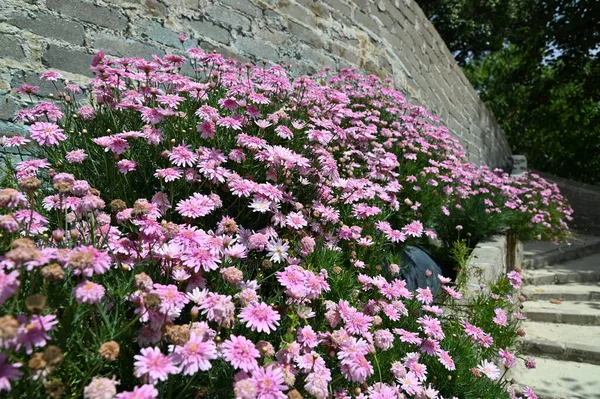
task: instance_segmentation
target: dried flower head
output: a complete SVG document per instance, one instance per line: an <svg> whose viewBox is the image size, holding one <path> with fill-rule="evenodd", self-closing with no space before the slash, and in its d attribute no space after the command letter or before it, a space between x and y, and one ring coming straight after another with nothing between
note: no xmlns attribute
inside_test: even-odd
<svg viewBox="0 0 600 399"><path fill-rule="evenodd" d="M127 207L126 203L122 200L118 199L114 199L116 200L111 201L110 206L111 211L115 213L119 212L127 208Z"/></svg>
<svg viewBox="0 0 600 399"><path fill-rule="evenodd" d="M190 331L188 326L171 324L164 325L163 331L165 339L170 343L176 345L184 345L189 341L190 337Z"/></svg>
<svg viewBox="0 0 600 399"><path fill-rule="evenodd" d="M36 314L41 312L45 309L47 304L47 299L45 295L39 294L35 294L28 297L25 302L25 305L28 311Z"/></svg>
<svg viewBox="0 0 600 399"><path fill-rule="evenodd" d="M7 315L0 318L0 347L3 342L13 339L17 334L17 330L19 326L19 322L13 316Z"/></svg>
<svg viewBox="0 0 600 399"><path fill-rule="evenodd" d="M60 397L64 395L65 391L65 387L63 383L61 381L57 380L53 380L46 384L46 388L45 389L48 396L54 399L60 398Z"/></svg>
<svg viewBox="0 0 600 399"><path fill-rule="evenodd" d="M36 371L45 369L48 363L44 360L43 353L39 352L34 354L31 358L28 363L29 368Z"/></svg>
<svg viewBox="0 0 600 399"><path fill-rule="evenodd" d="M41 185L41 180L38 179L34 177L29 177L19 181L18 184L21 189L26 192L31 193L37 190Z"/></svg>
<svg viewBox="0 0 600 399"><path fill-rule="evenodd" d="M49 364L47 365L53 366L59 364L63 359L63 355L62 351L59 346L51 345L47 345L43 352L43 359Z"/></svg>
<svg viewBox="0 0 600 399"><path fill-rule="evenodd" d="M62 281L65 277L65 273L62 267L58 263L53 263L42 268L41 273L44 279L55 282Z"/></svg>
<svg viewBox="0 0 600 399"><path fill-rule="evenodd" d="M110 340L102 344L98 352L103 359L108 361L112 361L116 360L120 352L120 348L119 344L115 341Z"/></svg>

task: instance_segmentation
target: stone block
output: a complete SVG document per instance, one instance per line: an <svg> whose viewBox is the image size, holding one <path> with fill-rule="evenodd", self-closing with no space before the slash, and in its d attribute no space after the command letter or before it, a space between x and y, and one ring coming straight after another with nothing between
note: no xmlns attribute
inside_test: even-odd
<svg viewBox="0 0 600 399"><path fill-rule="evenodd" d="M315 48L323 48L323 42L322 35L318 34L312 30L296 22L290 21L288 25L290 33L293 37L310 45Z"/></svg>
<svg viewBox="0 0 600 399"><path fill-rule="evenodd" d="M100 26L115 30L121 31L126 29L128 21L125 15L116 9L98 6L86 1L80 0L46 0L46 6L51 10Z"/></svg>
<svg viewBox="0 0 600 399"><path fill-rule="evenodd" d="M283 0L278 3L278 7L276 9L279 13L301 22L309 26L315 24L315 19L312 12L305 8L291 2L287 0Z"/></svg>
<svg viewBox="0 0 600 399"><path fill-rule="evenodd" d="M366 29L375 34L380 31L379 30L379 25L374 19L370 17L370 15L364 13L364 12L356 10L355 13L355 20L361 27Z"/></svg>
<svg viewBox="0 0 600 399"><path fill-rule="evenodd" d="M239 50L245 53L253 56L260 60L264 58L269 61L277 63L279 59L277 49L267 44L262 41L258 40L248 37L243 36L239 36L234 43L234 47Z"/></svg>
<svg viewBox="0 0 600 399"><path fill-rule="evenodd" d="M329 11L321 2L312 0L298 0L298 2L312 12L316 17L323 18L327 18L329 15Z"/></svg>
<svg viewBox="0 0 600 399"><path fill-rule="evenodd" d="M349 19L350 19L352 14L352 10L350 6L346 4L339 0L325 0L325 4L329 5L334 11L333 16L334 14L334 19L339 19L337 18L341 15Z"/></svg>
<svg viewBox="0 0 600 399"><path fill-rule="evenodd" d="M0 98L0 120L12 120L14 116L19 109L18 105L12 97L7 95L2 95Z"/></svg>
<svg viewBox="0 0 600 399"><path fill-rule="evenodd" d="M37 35L48 38L54 38L78 45L84 45L85 33L83 26L76 22L66 20L63 18L58 18L52 15L40 13L36 15L34 19L24 16L16 16L8 20L8 23L20 28L27 30Z"/></svg>
<svg viewBox="0 0 600 399"><path fill-rule="evenodd" d="M240 12L246 16L250 16L254 18L257 18L262 15L262 10L252 2L247 0L221 0L221 3L230 7Z"/></svg>
<svg viewBox="0 0 600 399"><path fill-rule="evenodd" d="M0 55L2 58L7 57L16 60L25 60L25 54L17 38L13 35L0 33Z"/></svg>
<svg viewBox="0 0 600 399"><path fill-rule="evenodd" d="M228 30L222 28L216 25L209 21L190 21L188 25L195 31L198 36L198 40L203 40L209 38L219 43L225 44L229 44L231 40L231 36Z"/></svg>
<svg viewBox="0 0 600 399"><path fill-rule="evenodd" d="M251 25L250 19L249 19L237 12L225 8L221 6L212 5L207 7L206 6L205 19L223 27L235 30L241 30L242 32L246 32L250 31Z"/></svg>
<svg viewBox="0 0 600 399"><path fill-rule="evenodd" d="M0 136L14 136L18 135L23 136L28 136L29 132L25 126L16 124L12 122L6 122L0 121Z"/></svg>
<svg viewBox="0 0 600 399"><path fill-rule="evenodd" d="M142 57L148 59L154 54L161 56L164 55L164 51L150 45L136 41L124 39L120 37L103 34L99 34L94 41L93 45L96 50L104 50L109 54L121 57Z"/></svg>
<svg viewBox="0 0 600 399"><path fill-rule="evenodd" d="M181 48L181 44L178 38L180 32L176 32L171 30L164 27L160 22L152 20L148 20L140 24L141 32L143 37L146 37L152 40L165 45L176 48Z"/></svg>
<svg viewBox="0 0 600 399"><path fill-rule="evenodd" d="M92 71L90 70L90 66L92 55L89 54L82 51L74 50L53 45L49 45L42 55L42 63L46 66L55 69L92 77Z"/></svg>

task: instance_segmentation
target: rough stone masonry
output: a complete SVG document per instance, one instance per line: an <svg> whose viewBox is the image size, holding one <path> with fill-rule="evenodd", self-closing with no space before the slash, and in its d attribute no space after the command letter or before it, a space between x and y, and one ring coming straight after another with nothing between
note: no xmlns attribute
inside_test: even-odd
<svg viewBox="0 0 600 399"><path fill-rule="evenodd" d="M510 165L510 150L502 131L467 80L437 32L414 0L0 0L0 134L23 134L23 128L10 122L23 101L13 90L25 82L42 86L41 97L53 91L52 85L38 80L39 75L48 68L61 71L71 80L82 83L91 76L89 65L93 53L101 49L114 56L136 56L149 57L153 54L182 53L182 47L176 38L180 32L192 37L192 44L207 50L215 50L226 56L253 62L264 59L281 64L293 64L293 74L313 73L327 66L332 68L355 67L383 78L391 78L411 102L422 105L435 114L465 146L471 162L505 168Z"/></svg>

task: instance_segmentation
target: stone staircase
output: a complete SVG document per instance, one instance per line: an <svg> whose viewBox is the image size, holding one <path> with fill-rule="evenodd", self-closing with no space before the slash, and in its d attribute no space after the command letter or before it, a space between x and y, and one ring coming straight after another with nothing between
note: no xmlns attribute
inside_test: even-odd
<svg viewBox="0 0 600 399"><path fill-rule="evenodd" d="M520 386L531 386L541 399L600 399L600 237L581 237L570 245L559 247L538 243L525 245L525 261L524 282L522 293L527 299L523 304L522 312L529 318L522 324L526 334L521 340L523 352L534 359L537 365L535 370L526 370L522 364L512 371L512 375Z"/></svg>

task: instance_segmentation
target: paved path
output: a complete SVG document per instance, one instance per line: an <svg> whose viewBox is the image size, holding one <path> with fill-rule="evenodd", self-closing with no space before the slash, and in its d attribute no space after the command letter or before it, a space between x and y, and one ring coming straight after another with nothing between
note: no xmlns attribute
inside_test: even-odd
<svg viewBox="0 0 600 399"><path fill-rule="evenodd" d="M525 370L523 365L512 371L512 375L520 386L531 386L541 399L600 399L600 237L581 237L572 241L572 245L559 247L538 243L526 244L524 251L526 258L522 294L528 299L523 304L523 312L529 319L522 324L526 334L522 339L523 350L527 355L535 359L537 366L536 370Z"/></svg>

